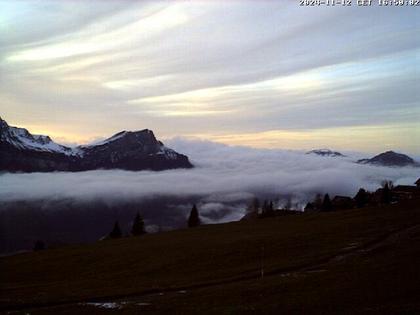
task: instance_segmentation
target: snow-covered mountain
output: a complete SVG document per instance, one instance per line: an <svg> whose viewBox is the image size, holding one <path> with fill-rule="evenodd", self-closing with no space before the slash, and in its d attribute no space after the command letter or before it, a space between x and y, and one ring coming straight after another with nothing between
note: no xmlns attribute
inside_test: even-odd
<svg viewBox="0 0 420 315"><path fill-rule="evenodd" d="M9 126L6 121L5 121L0 118L0 141L8 143L16 148L22 150L26 150L43 151L55 153L61 153L67 155L71 155L75 154L74 149L64 146L60 145L51 140L50 136L38 135L32 135L27 129L14 127Z"/></svg>
<svg viewBox="0 0 420 315"><path fill-rule="evenodd" d="M33 135L26 129L9 126L6 121L0 119L0 170L32 172L59 171L79 171L99 169L152 170L160 170L176 168L191 168L192 164L188 161L188 157L164 146L162 142L158 141L151 130L146 129L134 132L126 131L121 132L103 141L89 145L72 148L55 143L50 137L41 135Z"/></svg>
<svg viewBox="0 0 420 315"><path fill-rule="evenodd" d="M317 150L312 150L306 153L307 154L315 154L320 156L337 157L344 157L344 155L339 152L330 150L331 149L315 149Z"/></svg>

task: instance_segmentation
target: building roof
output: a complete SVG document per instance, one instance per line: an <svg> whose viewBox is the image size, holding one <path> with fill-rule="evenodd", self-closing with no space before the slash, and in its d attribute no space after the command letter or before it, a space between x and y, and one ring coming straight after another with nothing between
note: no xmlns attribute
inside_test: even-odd
<svg viewBox="0 0 420 315"><path fill-rule="evenodd" d="M393 188L394 193L395 192L416 192L418 190L416 186L403 185L399 185Z"/></svg>
<svg viewBox="0 0 420 315"><path fill-rule="evenodd" d="M416 185L420 185L420 177L415 183Z"/></svg>

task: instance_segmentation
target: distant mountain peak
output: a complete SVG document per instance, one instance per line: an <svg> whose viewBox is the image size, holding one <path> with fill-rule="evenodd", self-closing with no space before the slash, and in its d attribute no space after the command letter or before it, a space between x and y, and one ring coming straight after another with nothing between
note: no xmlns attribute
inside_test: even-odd
<svg viewBox="0 0 420 315"><path fill-rule="evenodd" d="M320 156L335 157L342 157L346 156L344 155L339 152L324 148L325 149L317 149L309 151L305 154L315 154Z"/></svg>
<svg viewBox="0 0 420 315"><path fill-rule="evenodd" d="M369 159L368 158L359 160L358 159L357 163L364 164L369 164L385 166L395 166L399 167L406 166L420 166L415 160L408 156L404 154L395 152L390 150L379 154Z"/></svg>
<svg viewBox="0 0 420 315"><path fill-rule="evenodd" d="M8 123L0 118L0 143L7 143L12 146L20 150L25 150L40 151L61 154L70 155L74 154L71 148L55 143L49 136L41 135L34 135L30 133L27 129L10 126L9 127Z"/></svg>
<svg viewBox="0 0 420 315"><path fill-rule="evenodd" d="M192 166L187 156L178 153L157 140L152 130L146 129L135 131L122 131L104 140L88 145L71 148L55 143L49 136L39 135L33 135L25 128L12 127L0 118L0 170L15 171L79 171L100 169L151 170L160 170L178 168L191 168Z"/></svg>

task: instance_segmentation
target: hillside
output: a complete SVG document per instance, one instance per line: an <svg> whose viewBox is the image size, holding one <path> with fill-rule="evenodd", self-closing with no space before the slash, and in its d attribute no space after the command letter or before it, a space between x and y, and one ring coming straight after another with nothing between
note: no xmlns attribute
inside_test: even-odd
<svg viewBox="0 0 420 315"><path fill-rule="evenodd" d="M36 314L136 314L140 313L177 314L232 314L257 312L267 314L385 314L420 313L418 290L420 283L420 200L409 200L396 205L374 208L367 208L325 213L314 213L246 221L147 235L143 237L98 242L93 245L73 246L0 258L1 281L0 311L18 310ZM260 277L262 264L264 268L264 278Z"/></svg>

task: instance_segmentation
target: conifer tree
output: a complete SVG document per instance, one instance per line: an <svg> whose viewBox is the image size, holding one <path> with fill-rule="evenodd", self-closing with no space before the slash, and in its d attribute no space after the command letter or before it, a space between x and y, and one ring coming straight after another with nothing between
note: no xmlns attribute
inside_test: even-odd
<svg viewBox="0 0 420 315"><path fill-rule="evenodd" d="M291 197L288 197L286 201L286 203L283 208L285 209L283 210L291 210L292 208L292 202Z"/></svg>
<svg viewBox="0 0 420 315"><path fill-rule="evenodd" d="M113 230L110 232L109 237L109 238L114 239L120 238L122 237L122 233L120 228L119 223L117 220L114 225Z"/></svg>
<svg viewBox="0 0 420 315"><path fill-rule="evenodd" d="M315 197L313 204L314 205L314 209L319 210L323 209L322 208L322 205L323 201L321 196L322 195L318 193Z"/></svg>
<svg viewBox="0 0 420 315"><path fill-rule="evenodd" d="M368 202L368 195L365 189L361 188L360 188L358 192L354 198L357 207L360 208L365 207Z"/></svg>
<svg viewBox="0 0 420 315"><path fill-rule="evenodd" d="M190 213L190 215L188 219L188 227L194 227L199 226L201 222L200 221L198 210L195 204L194 204Z"/></svg>
<svg viewBox="0 0 420 315"><path fill-rule="evenodd" d="M262 207L263 211L267 212L269 209L269 204L267 200L264 200L263 205Z"/></svg>
<svg viewBox="0 0 420 315"><path fill-rule="evenodd" d="M325 211L331 211L332 209L332 204L330 199L329 194L325 194L324 199L322 205L322 210Z"/></svg>
<svg viewBox="0 0 420 315"><path fill-rule="evenodd" d="M390 190L388 182L386 182L382 190L382 194L381 199L382 203L387 204L389 204L391 202L392 196L391 190Z"/></svg>
<svg viewBox="0 0 420 315"><path fill-rule="evenodd" d="M269 201L265 200L262 207L261 218L268 217L274 216L274 205L272 201Z"/></svg>
<svg viewBox="0 0 420 315"><path fill-rule="evenodd" d="M304 209L305 213L307 211L313 211L314 209L315 208L313 203L312 202L308 202L305 207Z"/></svg>
<svg viewBox="0 0 420 315"><path fill-rule="evenodd" d="M269 206L267 200L264 200L263 205L262 203L261 213L261 217L263 218L268 216L269 212Z"/></svg>
<svg viewBox="0 0 420 315"><path fill-rule="evenodd" d="M142 235L146 233L145 228L144 221L142 217L138 211L134 219L131 231L131 233L133 236L137 236Z"/></svg>
<svg viewBox="0 0 420 315"><path fill-rule="evenodd" d="M252 199L247 208L247 213L258 213L260 208L260 202L258 198L256 197Z"/></svg>

